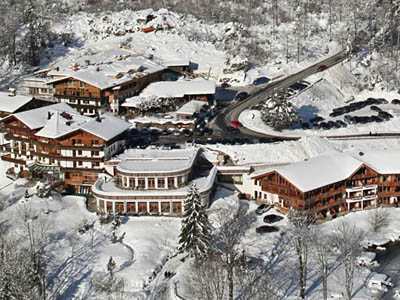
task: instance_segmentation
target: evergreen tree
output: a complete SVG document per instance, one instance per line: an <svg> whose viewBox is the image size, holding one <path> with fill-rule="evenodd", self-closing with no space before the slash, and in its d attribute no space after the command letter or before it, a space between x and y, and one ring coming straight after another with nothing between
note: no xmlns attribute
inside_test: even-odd
<svg viewBox="0 0 400 300"><path fill-rule="evenodd" d="M201 203L201 199L196 185L193 182L190 186L190 193L188 197L185 201L184 210L184 217L181 230L179 244L180 244L179 251L186 252L198 259L205 255L208 251L210 247L211 235L211 226L209 222L204 208Z"/></svg>

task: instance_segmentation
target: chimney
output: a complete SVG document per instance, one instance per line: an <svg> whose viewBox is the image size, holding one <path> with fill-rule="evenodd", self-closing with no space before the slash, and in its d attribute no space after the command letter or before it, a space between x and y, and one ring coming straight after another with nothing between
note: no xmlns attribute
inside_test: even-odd
<svg viewBox="0 0 400 300"><path fill-rule="evenodd" d="M101 123L101 118L99 113L97 113L96 117L95 121L96 119L96 121Z"/></svg>
<svg viewBox="0 0 400 300"><path fill-rule="evenodd" d="M8 92L8 96L12 97L15 96L16 96L16 92L15 88L9 88Z"/></svg>
<svg viewBox="0 0 400 300"><path fill-rule="evenodd" d="M85 65L88 66L90 65L90 60L85 60Z"/></svg>
<svg viewBox="0 0 400 300"><path fill-rule="evenodd" d="M95 70L97 72L99 72L100 71L100 67L97 66Z"/></svg>
<svg viewBox="0 0 400 300"><path fill-rule="evenodd" d="M58 67L55 68L57 72L58 71L61 69Z"/></svg>
<svg viewBox="0 0 400 300"><path fill-rule="evenodd" d="M365 154L363 152L359 152L359 156L363 156Z"/></svg>
<svg viewBox="0 0 400 300"><path fill-rule="evenodd" d="M51 112L48 112L47 120L50 120L52 115Z"/></svg>

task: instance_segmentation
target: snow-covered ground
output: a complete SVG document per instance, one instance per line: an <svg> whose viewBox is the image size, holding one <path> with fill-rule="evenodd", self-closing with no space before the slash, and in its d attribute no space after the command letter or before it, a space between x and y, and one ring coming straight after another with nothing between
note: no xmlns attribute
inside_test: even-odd
<svg viewBox="0 0 400 300"><path fill-rule="evenodd" d="M400 141L397 137L387 138L375 138L345 139L330 139L313 136L308 136L295 141L287 141L274 143L239 145L227 145L221 144L211 145L207 145L208 148L221 151L229 155L235 164L241 165L245 164L268 163L287 163L301 161L313 157L325 154L329 154L337 152L356 151L380 150L400 148Z"/></svg>

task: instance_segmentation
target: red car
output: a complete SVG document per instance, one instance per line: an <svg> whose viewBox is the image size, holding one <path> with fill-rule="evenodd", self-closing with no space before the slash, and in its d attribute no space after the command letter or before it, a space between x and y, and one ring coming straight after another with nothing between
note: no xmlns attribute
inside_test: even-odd
<svg viewBox="0 0 400 300"><path fill-rule="evenodd" d="M317 72L321 72L327 69L328 67L325 65L321 65L317 68Z"/></svg>
<svg viewBox="0 0 400 300"><path fill-rule="evenodd" d="M236 128L239 128L243 126L242 123L241 123L238 121L231 121L232 126Z"/></svg>

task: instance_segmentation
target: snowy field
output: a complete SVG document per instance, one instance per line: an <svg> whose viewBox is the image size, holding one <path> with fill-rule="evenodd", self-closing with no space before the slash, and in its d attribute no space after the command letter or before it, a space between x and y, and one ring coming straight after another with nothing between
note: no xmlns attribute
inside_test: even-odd
<svg viewBox="0 0 400 300"><path fill-rule="evenodd" d="M295 141L286 141L274 143L239 145L227 145L221 144L211 145L207 145L207 148L218 150L223 152L229 155L235 164L242 165L246 164L267 163L287 163L301 161L313 157L325 154L331 154L336 152L357 151L380 150L400 148L400 139L396 138L372 138L348 139L330 139L313 136L308 136Z"/></svg>

